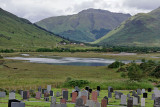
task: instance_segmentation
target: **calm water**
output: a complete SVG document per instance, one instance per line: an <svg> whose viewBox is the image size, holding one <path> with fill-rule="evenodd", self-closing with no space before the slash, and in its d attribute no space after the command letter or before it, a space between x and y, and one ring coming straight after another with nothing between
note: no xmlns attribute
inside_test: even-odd
<svg viewBox="0 0 160 107"><path fill-rule="evenodd" d="M66 65L81 66L105 66L110 64L116 61L114 59L110 59L96 58L85 58L69 57L33 57L35 58L31 57L6 57L6 59L24 60L28 62L35 63L53 64L54 65ZM129 63L132 61L127 60L123 61L125 60L121 61L124 63Z"/></svg>

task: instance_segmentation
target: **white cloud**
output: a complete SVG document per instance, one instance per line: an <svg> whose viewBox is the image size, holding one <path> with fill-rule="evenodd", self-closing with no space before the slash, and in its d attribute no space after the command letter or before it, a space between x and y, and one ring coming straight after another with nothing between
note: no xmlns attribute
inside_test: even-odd
<svg viewBox="0 0 160 107"><path fill-rule="evenodd" d="M0 7L1 7L6 10L21 17L28 19L33 22L35 22L41 20L41 19L53 16L65 15L74 14L79 12L85 9L92 8L110 10L108 11L116 12L129 13L133 15L140 12L147 12L152 10L158 7L160 3L160 0L140 0L136 1L130 0L0 0Z"/></svg>

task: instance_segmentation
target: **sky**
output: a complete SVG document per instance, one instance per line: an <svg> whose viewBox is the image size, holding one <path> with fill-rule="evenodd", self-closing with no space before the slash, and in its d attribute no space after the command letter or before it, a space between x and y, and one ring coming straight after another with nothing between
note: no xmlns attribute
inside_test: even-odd
<svg viewBox="0 0 160 107"><path fill-rule="evenodd" d="M20 17L25 18L29 20L34 23L35 22L39 21L45 18L56 16L67 15L75 14L83 10L90 8L99 9L108 10L112 12L128 13L132 15L134 15L138 13L145 13L157 8L160 6L160 0L0 0L0 7L5 10L10 12Z"/></svg>

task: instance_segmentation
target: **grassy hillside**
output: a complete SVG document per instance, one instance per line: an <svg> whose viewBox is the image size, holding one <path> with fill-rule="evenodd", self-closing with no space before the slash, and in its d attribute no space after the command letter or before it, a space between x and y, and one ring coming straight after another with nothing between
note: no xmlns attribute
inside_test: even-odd
<svg viewBox="0 0 160 107"><path fill-rule="evenodd" d="M120 25L120 26L113 30L103 37L93 43L104 45L112 45L129 46L140 46L155 47L159 47L160 45L160 12L160 8L157 9L152 11L152 12L145 14L146 13L141 13L134 16L130 18L126 21Z"/></svg>
<svg viewBox="0 0 160 107"><path fill-rule="evenodd" d="M44 47L49 48L56 46L56 43L58 43L63 40L62 38L54 35L53 34L46 31L32 24L32 23L25 19L20 18L8 12L3 10L4 9L0 9L0 48L4 49L8 48L9 49L35 49Z"/></svg>
<svg viewBox="0 0 160 107"><path fill-rule="evenodd" d="M130 17L130 14L114 13L105 10L93 9L87 9L89 10L84 10L79 13L74 15L66 16L53 17L45 19L36 23L37 25L42 27L50 31L70 39L73 40L81 41L86 42L90 42L98 39L103 36L111 30L115 28L122 22Z"/></svg>

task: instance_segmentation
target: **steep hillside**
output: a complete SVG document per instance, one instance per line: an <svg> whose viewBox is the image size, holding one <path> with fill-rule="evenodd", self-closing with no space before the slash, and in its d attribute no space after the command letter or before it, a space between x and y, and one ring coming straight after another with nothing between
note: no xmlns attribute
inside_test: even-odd
<svg viewBox="0 0 160 107"><path fill-rule="evenodd" d="M88 42L94 41L100 38L113 29L120 25L123 21L128 19L130 16L129 14L115 13L110 12L105 10L95 9L87 9L89 10L84 10L77 14L73 15L65 16L53 17L45 19L36 23L37 25L42 27L50 31L70 39L73 40L79 41Z"/></svg>
<svg viewBox="0 0 160 107"><path fill-rule="evenodd" d="M126 21L120 25L120 26L113 30L103 37L94 42L95 44L108 45L112 45L129 46L138 46L155 47L160 47L160 8L159 8L150 12L145 14L146 13L141 13L134 16L130 18Z"/></svg>
<svg viewBox="0 0 160 107"><path fill-rule="evenodd" d="M56 36L51 33L50 33L39 27L38 27L27 20L22 18L20 18L8 12L3 10L4 9L0 9L0 48L3 49L7 49L5 48L12 49L35 49L45 47L50 48L56 46L56 44L64 40L60 37Z"/></svg>

